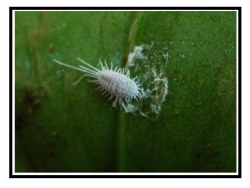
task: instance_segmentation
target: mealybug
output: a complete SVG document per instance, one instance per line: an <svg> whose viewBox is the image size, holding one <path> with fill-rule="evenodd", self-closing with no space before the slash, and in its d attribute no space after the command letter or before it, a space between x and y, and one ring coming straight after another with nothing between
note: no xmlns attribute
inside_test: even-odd
<svg viewBox="0 0 250 188"><path fill-rule="evenodd" d="M120 68L115 67L113 70L113 65L111 62L111 68L108 67L106 61L104 66L100 60L101 69L100 70L84 61L79 58L76 59L80 61L81 62L86 66L79 65L79 67L75 67L70 65L65 64L57 60L53 61L57 63L73 69L81 71L85 73L77 82L77 83L85 76L86 76L93 78L93 80L89 81L99 85L98 89L104 92L102 93L110 95L111 100L114 96L116 100L112 103L115 107L117 102L125 108L124 102L129 102L134 99L139 100L143 98L143 90L141 86L138 81L138 77L131 79L130 76L129 70L125 75L125 70Z"/></svg>

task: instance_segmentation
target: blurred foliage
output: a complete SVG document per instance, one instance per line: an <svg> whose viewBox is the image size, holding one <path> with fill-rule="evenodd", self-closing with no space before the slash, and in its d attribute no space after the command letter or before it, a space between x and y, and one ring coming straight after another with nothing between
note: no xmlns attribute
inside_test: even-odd
<svg viewBox="0 0 250 188"><path fill-rule="evenodd" d="M25 12L17 11L15 15L15 143L15 172L236 172L236 12L230 12L133 12L59 12ZM156 52L167 46L170 54L170 59L168 66L169 92L159 117L155 122L144 117L126 113L119 108L112 108L112 101L108 101L99 91L95 90L96 86L84 79L76 86L71 85L83 74L54 63L54 59L76 66L78 56L96 67L100 57L121 67L125 67L127 57L135 45L148 44L153 44Z"/></svg>

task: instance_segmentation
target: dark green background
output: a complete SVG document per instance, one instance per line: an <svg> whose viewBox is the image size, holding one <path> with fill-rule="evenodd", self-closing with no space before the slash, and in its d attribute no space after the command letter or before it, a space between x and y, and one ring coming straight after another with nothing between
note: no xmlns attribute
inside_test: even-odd
<svg viewBox="0 0 250 188"><path fill-rule="evenodd" d="M236 172L236 166L236 12L216 11L194 12L61 12L32 12L15 12L15 124L15 172ZM112 102L95 90L96 86L84 79L76 86L71 85L83 74L54 63L53 58L75 66L79 63L74 59L78 56L96 67L100 57L113 62L122 67L126 65L127 57L135 45L148 44L155 43L154 49L157 53L167 45L170 55L167 72L167 76L169 80L169 92L159 117L155 122L144 117L127 114L119 108L112 108ZM135 28L131 29L136 19Z"/></svg>

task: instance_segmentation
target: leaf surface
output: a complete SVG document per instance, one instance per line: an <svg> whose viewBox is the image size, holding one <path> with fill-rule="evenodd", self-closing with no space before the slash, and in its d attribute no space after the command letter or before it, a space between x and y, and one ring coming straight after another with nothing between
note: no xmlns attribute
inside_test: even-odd
<svg viewBox="0 0 250 188"><path fill-rule="evenodd" d="M15 156L16 172L236 172L236 12L230 12L114 12L15 12L15 111L16 115L15 140ZM144 44L152 45L149 55L150 63L155 64L162 60L159 56L163 49L169 52L169 59L166 70L169 83L169 92L157 120L150 119L128 113L118 107L114 108L111 102L97 90L95 84L88 82L86 77L75 86L71 85L82 76L81 72L56 64L53 59L75 66L79 66L76 56L96 67L100 58L106 59L108 63L113 62L116 67L126 67L129 53L133 51L134 47ZM149 71L142 68L141 72Z"/></svg>

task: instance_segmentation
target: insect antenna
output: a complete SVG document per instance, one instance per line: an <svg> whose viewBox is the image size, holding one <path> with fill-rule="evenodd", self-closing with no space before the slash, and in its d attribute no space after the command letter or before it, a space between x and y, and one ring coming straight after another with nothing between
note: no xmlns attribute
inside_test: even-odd
<svg viewBox="0 0 250 188"><path fill-rule="evenodd" d="M84 75L94 78L97 78L97 76L100 71L99 69L98 71L98 69L94 67L82 60L78 58L76 59L78 60L84 64L88 66L89 67L86 67L79 65L79 68L77 67L72 66L61 62L55 59L54 58L54 62L55 62L61 65L77 70L81 71L87 74ZM81 79L83 78L82 76ZM78 84L78 81L77 82Z"/></svg>
<svg viewBox="0 0 250 188"><path fill-rule="evenodd" d="M78 84L82 79L83 78L88 75L83 74L85 75L83 75L75 82L71 84L74 85L74 86Z"/></svg>
<svg viewBox="0 0 250 188"><path fill-rule="evenodd" d="M84 72L82 69L76 67L66 64L63 63L55 59L54 58L54 62L55 62L59 64L70 68Z"/></svg>
<svg viewBox="0 0 250 188"><path fill-rule="evenodd" d="M91 68L97 72L100 72L100 70L99 70L95 67L91 65L79 58L75 58L84 64ZM90 70L90 69L89 68L89 70Z"/></svg>

